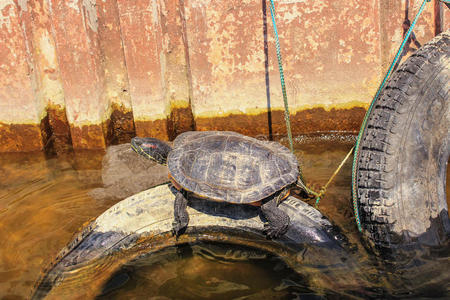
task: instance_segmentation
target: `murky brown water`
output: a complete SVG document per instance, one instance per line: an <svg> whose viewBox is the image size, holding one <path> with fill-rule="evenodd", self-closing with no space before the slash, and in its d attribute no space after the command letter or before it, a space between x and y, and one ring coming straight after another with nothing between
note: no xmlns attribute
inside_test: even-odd
<svg viewBox="0 0 450 300"><path fill-rule="evenodd" d="M31 288L40 273L41 268L49 262L69 240L83 223L96 216L109 207L113 203L97 203L86 194L90 189L101 184L101 163L102 153L90 152L75 156L47 159L42 153L24 154L0 154L0 285L0 299L22 299L30 296Z"/></svg>
<svg viewBox="0 0 450 300"><path fill-rule="evenodd" d="M77 154L48 159L42 154L0 154L0 238L0 299L21 299L29 297L34 283L39 276L41 270L68 242L81 225L99 215L115 203L111 202L97 202L87 195L90 190L101 185L101 152L82 152ZM312 299L329 298L340 298L339 294L309 289L301 275L292 270L276 257L253 249L234 249L232 253L234 258L237 250L246 259L219 259L216 254L230 249L220 250L217 245L192 245L180 254L180 248L171 248L155 256L149 256L123 268L105 287L101 299L260 299L264 297L270 299L308 297ZM367 281L363 283L366 294L355 294L355 297L382 297L387 294L395 295L397 290L402 290L400 296L405 296L405 290L415 289L406 282L391 282L379 279L386 269L377 265L360 243L350 203L351 160L349 160L328 190L320 205L320 210L336 224L359 249L356 256L362 269L377 275L373 282ZM303 163L303 169L306 179L318 187L324 184L353 145L352 138L337 140L308 140L297 143L297 153ZM429 291L430 295L445 297L448 289L440 279L441 270L436 270L436 278L426 278L431 284L420 291L421 296ZM442 278L448 278L448 274L443 274Z"/></svg>

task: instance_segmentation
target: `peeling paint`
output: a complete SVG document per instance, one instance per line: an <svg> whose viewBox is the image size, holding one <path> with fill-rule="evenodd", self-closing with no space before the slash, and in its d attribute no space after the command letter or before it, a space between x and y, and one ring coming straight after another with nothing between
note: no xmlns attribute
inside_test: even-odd
<svg viewBox="0 0 450 300"><path fill-rule="evenodd" d="M53 43L50 39L50 37L47 32L44 32L40 37L39 43L40 51L45 59L47 64L51 66L56 67L57 63L56 56L56 51L55 47Z"/></svg>
<svg viewBox="0 0 450 300"><path fill-rule="evenodd" d="M79 0L68 0L66 5L70 8L76 11L76 12L80 12L80 10L78 4Z"/></svg>
<svg viewBox="0 0 450 300"><path fill-rule="evenodd" d="M347 46L347 47L339 49L338 56L338 63L342 63L343 62L349 64L347 63L351 63L353 55L353 48L349 46Z"/></svg>
<svg viewBox="0 0 450 300"><path fill-rule="evenodd" d="M151 8L150 10L150 6L148 10L152 12L152 18L153 26L157 26L159 23L158 9L158 5L157 1L151 1Z"/></svg>
<svg viewBox="0 0 450 300"><path fill-rule="evenodd" d="M96 1L94 0L83 0L83 4L82 4L85 9L87 17L87 23L91 30L95 31L93 32L98 32L98 23L96 7Z"/></svg>
<svg viewBox="0 0 450 300"><path fill-rule="evenodd" d="M1 29L4 25L7 29L8 33L12 33L11 22L10 17L11 19L11 16L15 15L14 6L15 5L13 1L14 0L0 0L0 27Z"/></svg>
<svg viewBox="0 0 450 300"><path fill-rule="evenodd" d="M28 0L17 0L17 2L21 10L26 12L28 9Z"/></svg>

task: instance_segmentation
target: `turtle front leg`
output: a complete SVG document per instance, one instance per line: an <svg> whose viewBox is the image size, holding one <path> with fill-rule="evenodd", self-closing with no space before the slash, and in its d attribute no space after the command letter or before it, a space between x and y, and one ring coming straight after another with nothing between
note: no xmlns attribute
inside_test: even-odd
<svg viewBox="0 0 450 300"><path fill-rule="evenodd" d="M180 236L185 231L189 222L189 216L187 211L187 207L188 201L181 191L178 191L178 192L175 199L174 206L174 221L172 224L173 227L172 232L178 239L179 234Z"/></svg>
<svg viewBox="0 0 450 300"><path fill-rule="evenodd" d="M278 197L274 197L265 203L261 206L261 210L265 218L267 219L268 223L264 224L264 232L269 239L277 238L281 236L287 232L290 220L289 216L283 211L278 208L277 203L278 205L280 194Z"/></svg>

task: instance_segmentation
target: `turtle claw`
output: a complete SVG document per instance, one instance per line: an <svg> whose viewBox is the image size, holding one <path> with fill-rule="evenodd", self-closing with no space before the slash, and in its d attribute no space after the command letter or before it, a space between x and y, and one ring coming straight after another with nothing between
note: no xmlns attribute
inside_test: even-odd
<svg viewBox="0 0 450 300"><path fill-rule="evenodd" d="M266 222L264 225L263 233L265 234L267 239L276 239L278 238L287 232L288 226L283 226L277 227L273 226Z"/></svg>
<svg viewBox="0 0 450 300"><path fill-rule="evenodd" d="M187 228L187 224L183 224L180 222L174 221L172 224L172 236L175 236L178 241L178 237L185 232Z"/></svg>

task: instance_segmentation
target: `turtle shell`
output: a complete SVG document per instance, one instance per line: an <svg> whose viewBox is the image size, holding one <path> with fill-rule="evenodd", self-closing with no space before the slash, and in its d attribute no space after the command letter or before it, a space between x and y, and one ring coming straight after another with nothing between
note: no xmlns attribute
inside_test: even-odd
<svg viewBox="0 0 450 300"><path fill-rule="evenodd" d="M175 139L173 148L168 157L168 166L170 175L175 184L203 198L207 198L212 200L246 204L259 201L273 194L286 186L296 182L299 174L297 159L287 148L275 142L262 141L233 132L219 131L209 131L205 132L186 132L180 135Z"/></svg>

